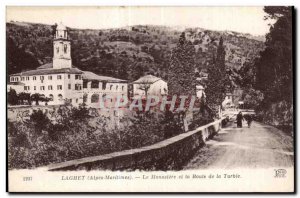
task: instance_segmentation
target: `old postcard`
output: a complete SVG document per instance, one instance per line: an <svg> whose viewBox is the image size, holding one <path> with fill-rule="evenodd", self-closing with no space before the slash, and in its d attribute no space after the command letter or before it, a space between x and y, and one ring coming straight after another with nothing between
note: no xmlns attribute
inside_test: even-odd
<svg viewBox="0 0 300 198"><path fill-rule="evenodd" d="M191 192L195 193L214 192L294 192L294 108L293 61L293 7L273 6L249 7L56 7L30 7L7 6L6 11L7 124L8 192Z"/></svg>

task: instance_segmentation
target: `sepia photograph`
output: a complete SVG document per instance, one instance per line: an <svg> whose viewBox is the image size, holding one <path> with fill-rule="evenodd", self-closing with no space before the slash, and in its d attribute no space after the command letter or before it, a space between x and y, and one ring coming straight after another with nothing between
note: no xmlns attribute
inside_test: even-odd
<svg viewBox="0 0 300 198"><path fill-rule="evenodd" d="M295 167L294 90L294 7L288 6L221 7L123 6L107 7L103 6L6 6L6 107L8 192L192 192L196 193L211 192L280 192L295 193L294 180Z"/></svg>

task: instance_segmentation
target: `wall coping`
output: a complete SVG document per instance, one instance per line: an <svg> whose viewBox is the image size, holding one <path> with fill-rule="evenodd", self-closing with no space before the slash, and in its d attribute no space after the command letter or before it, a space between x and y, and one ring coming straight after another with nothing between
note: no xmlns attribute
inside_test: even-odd
<svg viewBox="0 0 300 198"><path fill-rule="evenodd" d="M197 129L190 131L178 135L162 141L151 145L138 148L120 151L106 154L102 155L87 157L72 160L48 165L47 168L49 171L53 170L60 169L72 166L77 166L83 164L112 159L117 157L132 156L136 154L152 150L160 149L161 148L166 147L172 144L182 140L197 133L206 129L207 128L216 124L220 124L226 117L222 117L222 118L206 125L197 128Z"/></svg>

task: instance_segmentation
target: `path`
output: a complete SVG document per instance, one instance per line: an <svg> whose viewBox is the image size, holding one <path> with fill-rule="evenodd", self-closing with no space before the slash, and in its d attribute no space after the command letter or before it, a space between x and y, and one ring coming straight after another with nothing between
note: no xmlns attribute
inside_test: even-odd
<svg viewBox="0 0 300 198"><path fill-rule="evenodd" d="M213 139L206 142L206 146L200 149L196 154L184 168L185 169L193 169L218 168L222 169L233 168L259 168L282 167L288 167L293 166L294 155L293 152L293 141L292 137L273 127L259 123L253 121L251 128L244 126L242 128L238 128L233 124L230 126L221 130Z"/></svg>

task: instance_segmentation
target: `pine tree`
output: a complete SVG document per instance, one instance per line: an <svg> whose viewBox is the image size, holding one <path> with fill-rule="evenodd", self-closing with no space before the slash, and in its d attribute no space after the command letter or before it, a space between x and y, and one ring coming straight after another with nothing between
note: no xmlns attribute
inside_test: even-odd
<svg viewBox="0 0 300 198"><path fill-rule="evenodd" d="M173 51L172 51L169 69L168 72L168 90L170 95L188 95L186 96L196 95L196 91L195 68L195 49L191 42L186 40L184 31L180 37L177 45Z"/></svg>
<svg viewBox="0 0 300 198"><path fill-rule="evenodd" d="M223 45L223 39L221 36L217 50L217 54L215 58L213 53L212 65L208 68L208 77L207 86L205 90L206 98L206 102L208 106L212 109L215 114L217 113L222 103L225 98L226 90L226 84L227 80L226 76L225 59L225 49Z"/></svg>

